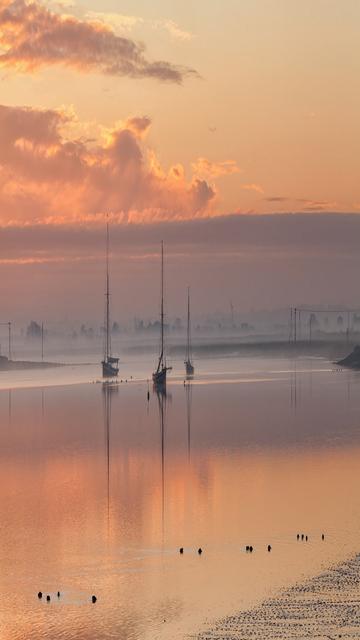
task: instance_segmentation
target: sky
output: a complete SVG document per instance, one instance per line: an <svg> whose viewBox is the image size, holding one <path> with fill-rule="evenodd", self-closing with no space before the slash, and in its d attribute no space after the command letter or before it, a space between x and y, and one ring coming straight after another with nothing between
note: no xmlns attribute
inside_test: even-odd
<svg viewBox="0 0 360 640"><path fill-rule="evenodd" d="M358 33L360 6L358 0L200 0L196 3L156 0L90 0L74 1L0 0L0 291L4 318L21 319L33 315L49 318L102 318L104 223L107 215L111 222L111 258L114 314L121 320L137 315L154 316L157 312L159 243L163 237L166 243L169 314L182 314L186 285L192 284L198 313L221 309L233 298L239 311L305 303L356 305L359 226L360 48Z"/></svg>

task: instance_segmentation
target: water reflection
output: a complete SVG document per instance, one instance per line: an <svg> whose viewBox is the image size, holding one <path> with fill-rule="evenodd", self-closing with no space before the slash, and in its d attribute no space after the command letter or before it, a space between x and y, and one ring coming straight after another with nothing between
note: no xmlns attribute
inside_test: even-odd
<svg viewBox="0 0 360 640"><path fill-rule="evenodd" d="M35 389L0 393L0 421L6 425L11 420L11 429L0 430L0 495L1 513L0 559L1 637L5 640L40 640L50 636L62 639L148 640L181 638L194 632L205 618L220 616L264 597L270 591L360 548L360 497L357 479L360 454L360 375L318 371L303 362L280 379L268 372L256 383L201 384L169 385L167 394L155 393L147 400L147 384L91 385L47 389L45 393ZM64 593L63 599L47 608L37 601L37 591ZM298 548L294 536L298 530L309 532L311 544ZM242 552L243 544L253 543L256 552L250 557ZM98 596L96 607L88 609L88 596L95 592ZM201 546L205 551L200 561L195 550ZM321 543L320 534L326 532L326 544ZM180 557L178 547L184 547L185 554ZM265 551L271 542L273 553Z"/></svg>
<svg viewBox="0 0 360 640"><path fill-rule="evenodd" d="M8 392L8 422L9 426L11 425L12 413L12 389L9 389Z"/></svg>
<svg viewBox="0 0 360 640"><path fill-rule="evenodd" d="M103 409L104 429L105 437L106 459L106 475L107 497L107 511L108 531L108 535L110 532L110 445L111 423L112 396L118 393L118 385L107 383L102 383L103 405Z"/></svg>
<svg viewBox="0 0 360 640"><path fill-rule="evenodd" d="M186 399L186 406L187 428L187 438L188 458L190 462L191 455L191 420L192 398L192 386L191 382L188 382L185 387Z"/></svg>
<svg viewBox="0 0 360 640"><path fill-rule="evenodd" d="M165 420L166 410L167 394L166 387L154 388L157 397L159 413L160 439L161 463L161 510L162 544L164 546L165 526Z"/></svg>
<svg viewBox="0 0 360 640"><path fill-rule="evenodd" d="M41 390L41 411L42 419L44 419L45 415L45 391L43 387Z"/></svg>
<svg viewBox="0 0 360 640"><path fill-rule="evenodd" d="M297 389L298 385L297 374L297 364L295 359L292 364L292 366L290 370L290 404L291 406L294 410L296 413L297 405Z"/></svg>

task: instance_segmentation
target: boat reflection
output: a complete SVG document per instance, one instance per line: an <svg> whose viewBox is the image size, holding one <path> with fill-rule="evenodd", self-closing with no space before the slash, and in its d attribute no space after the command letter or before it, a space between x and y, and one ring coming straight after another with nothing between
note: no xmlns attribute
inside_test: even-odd
<svg viewBox="0 0 360 640"><path fill-rule="evenodd" d="M111 423L111 419L112 399L113 395L118 393L118 386L110 383L105 382L102 386L103 400L103 409L104 431L105 437L106 459L106 475L107 497L107 512L108 534L110 529L110 445Z"/></svg>
<svg viewBox="0 0 360 640"><path fill-rule="evenodd" d="M191 450L191 420L192 398L192 385L189 381L185 386L186 400L186 405L187 427L187 443L188 455L188 459L190 462Z"/></svg>
<svg viewBox="0 0 360 640"><path fill-rule="evenodd" d="M158 402L159 421L160 433L161 468L161 510L162 532L162 543L164 546L165 526L165 424L166 416L167 396L166 387L154 387Z"/></svg>

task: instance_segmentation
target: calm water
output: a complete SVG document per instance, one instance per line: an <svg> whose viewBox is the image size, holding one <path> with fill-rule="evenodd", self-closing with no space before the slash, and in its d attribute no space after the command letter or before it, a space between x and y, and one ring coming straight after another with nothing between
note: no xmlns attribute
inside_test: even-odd
<svg viewBox="0 0 360 640"><path fill-rule="evenodd" d="M9 376L0 374L0 507L0 637L4 640L52 638L63 639L178 639L193 636L215 619L256 604L268 596L360 550L360 374L334 371L332 365L322 360L208 360L198 364L198 376L190 386L183 387L180 361L176 365L166 398L152 393L148 404L146 375L152 364L139 359L124 364L124 377L131 373L135 379L112 388L94 383L99 371L94 367L54 370L50 372L18 372ZM52 602L38 601L37 590L51 594ZM308 534L309 543L296 542L297 532ZM244 551L245 544L252 544L256 550L251 556ZM95 606L89 601L93 593L99 597ZM178 554L179 546L186 548L183 557ZM201 557L196 553L199 546L205 550ZM58 602L55 594L59 588L62 595Z"/></svg>

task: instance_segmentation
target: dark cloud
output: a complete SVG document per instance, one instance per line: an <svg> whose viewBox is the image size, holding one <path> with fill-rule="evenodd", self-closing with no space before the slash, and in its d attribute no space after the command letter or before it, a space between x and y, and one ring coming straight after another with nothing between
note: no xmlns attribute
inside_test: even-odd
<svg viewBox="0 0 360 640"><path fill-rule="evenodd" d="M51 11L35 0L0 0L0 66L32 72L44 67L56 65L64 65L83 72L98 72L110 75L127 76L135 78L152 78L162 81L180 84L186 76L197 75L194 70L172 64L166 61L149 61L146 56L144 46L128 38L121 37L115 34L110 27L98 22L86 22L74 17L62 16Z"/></svg>
<svg viewBox="0 0 360 640"><path fill-rule="evenodd" d="M295 255L331 256L340 255L357 255L360 242L360 215L340 213L285 213L283 214L249 215L232 215L213 218L141 223L142 224L113 224L111 233L113 250L125 254L154 250L158 251L159 238L164 239L169 252L181 252L186 248L194 247L200 253L219 253L225 256L253 254L260 258L262 254L272 253L290 258ZM61 225L43 224L20 226L10 226L2 228L0 236L0 255L6 258L48 254L52 256L57 255L103 255L103 246L104 226L103 222L91 224L65 224Z"/></svg>
<svg viewBox="0 0 360 640"><path fill-rule="evenodd" d="M303 208L305 211L314 212L328 211L332 209L336 206L336 203L328 201L318 201L308 200L306 201L301 201L305 203L304 204Z"/></svg>
<svg viewBox="0 0 360 640"><path fill-rule="evenodd" d="M159 245L161 238L165 241L166 261L167 312L172 318L185 312L186 287L191 283L194 303L194 314L228 308L228 300L232 298L238 309L267 309L305 304L339 304L356 306L358 291L360 228L360 216L352 214L304 213L300 214L236 215L219 218L133 224L111 224L111 269L114 294L112 298L113 316L123 322L134 317L155 318L158 310ZM19 323L34 317L57 320L67 315L73 320L95 319L99 325L102 320L105 230L103 222L95 224L9 226L0 230L0 288L3 316Z"/></svg>

